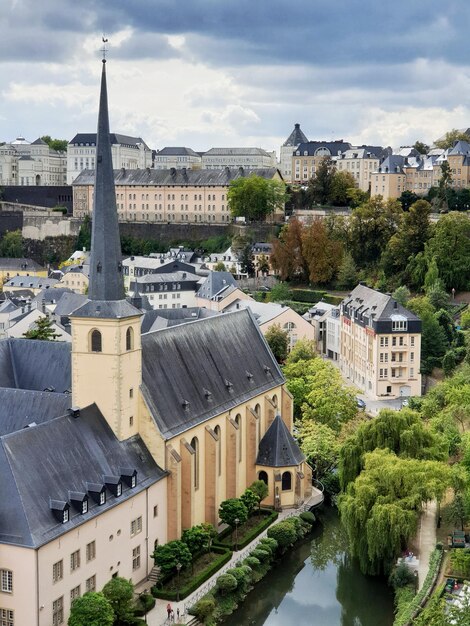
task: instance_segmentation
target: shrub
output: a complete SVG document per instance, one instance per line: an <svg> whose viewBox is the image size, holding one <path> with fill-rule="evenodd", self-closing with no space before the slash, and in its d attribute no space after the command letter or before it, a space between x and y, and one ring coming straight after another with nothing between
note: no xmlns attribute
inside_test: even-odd
<svg viewBox="0 0 470 626"><path fill-rule="evenodd" d="M243 592L247 591L250 581L250 572L248 573L241 567L236 567L231 569L227 570L226 575L230 575L234 577L237 583L237 589Z"/></svg>
<svg viewBox="0 0 470 626"><path fill-rule="evenodd" d="M135 615L138 617L145 615L149 611L155 607L156 601L154 597L150 594L145 593L138 596L136 601L135 608Z"/></svg>
<svg viewBox="0 0 470 626"><path fill-rule="evenodd" d="M257 558L251 555L244 559L243 563L250 567L253 571L254 570L260 567L261 561Z"/></svg>
<svg viewBox="0 0 470 626"><path fill-rule="evenodd" d="M294 529L296 537L294 538L297 540L302 538L306 535L306 530L304 524L299 517L293 516L285 520L286 523L291 525Z"/></svg>
<svg viewBox="0 0 470 626"><path fill-rule="evenodd" d="M185 567L190 564L192 560L192 556L187 544L180 540L175 540L157 547L152 555L156 563L160 568L162 574L165 575L176 571L176 564L179 562Z"/></svg>
<svg viewBox="0 0 470 626"><path fill-rule="evenodd" d="M316 520L315 516L312 512L308 511L307 511L300 513L300 519L309 524L313 526Z"/></svg>
<svg viewBox="0 0 470 626"><path fill-rule="evenodd" d="M271 555L270 551L260 548L262 547L257 547L251 552L251 556L252 556L256 558L261 562L263 563L268 561L271 559Z"/></svg>
<svg viewBox="0 0 470 626"><path fill-rule="evenodd" d="M215 599L211 596L206 596L198 601L191 609L191 614L195 616L198 620L204 624L208 619L212 617L216 607Z"/></svg>
<svg viewBox="0 0 470 626"><path fill-rule="evenodd" d="M276 524L269 528L267 532L267 536L276 540L280 551L283 552L289 547L295 543L297 536L296 532L295 527L286 520L284 520Z"/></svg>
<svg viewBox="0 0 470 626"><path fill-rule="evenodd" d="M219 592L223 595L233 591L237 588L237 579L231 574L223 574L217 578L216 585Z"/></svg>
<svg viewBox="0 0 470 626"><path fill-rule="evenodd" d="M441 542L437 542L436 544L436 548L437 550L441 550L441 552L444 548L443 543Z"/></svg>
<svg viewBox="0 0 470 626"><path fill-rule="evenodd" d="M271 553L274 554L276 553L278 546L278 545L277 541L273 538L267 537L263 537L260 541L258 545L260 547L265 547L265 546L269 548Z"/></svg>
<svg viewBox="0 0 470 626"><path fill-rule="evenodd" d="M393 570L390 575L389 580L389 584L395 589L405 587L409 585L414 582L414 576L410 569L408 568L406 564L402 562L397 566Z"/></svg>

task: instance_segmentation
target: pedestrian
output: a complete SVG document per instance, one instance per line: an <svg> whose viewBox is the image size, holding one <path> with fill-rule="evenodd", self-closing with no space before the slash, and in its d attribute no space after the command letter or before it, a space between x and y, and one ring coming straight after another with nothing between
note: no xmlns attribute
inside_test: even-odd
<svg viewBox="0 0 470 626"><path fill-rule="evenodd" d="M174 612L175 611L171 610L171 616L170 614L171 619L171 623L172 621L174 624L175 618Z"/></svg>
<svg viewBox="0 0 470 626"><path fill-rule="evenodd" d="M179 623L180 620L180 610L178 606L177 611L177 619Z"/></svg>
<svg viewBox="0 0 470 626"><path fill-rule="evenodd" d="M166 609L167 611L168 621L170 621L172 610L171 604L169 603L168 602Z"/></svg>

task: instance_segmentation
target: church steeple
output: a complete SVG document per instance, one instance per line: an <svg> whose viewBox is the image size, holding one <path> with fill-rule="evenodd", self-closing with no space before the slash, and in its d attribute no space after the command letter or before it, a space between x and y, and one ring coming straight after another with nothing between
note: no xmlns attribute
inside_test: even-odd
<svg viewBox="0 0 470 626"><path fill-rule="evenodd" d="M116 203L109 124L106 73L106 60L103 58L97 136L94 197L92 223L91 255L89 285L89 299L95 301L108 301L124 300L125 296L122 272L122 264L118 217Z"/></svg>

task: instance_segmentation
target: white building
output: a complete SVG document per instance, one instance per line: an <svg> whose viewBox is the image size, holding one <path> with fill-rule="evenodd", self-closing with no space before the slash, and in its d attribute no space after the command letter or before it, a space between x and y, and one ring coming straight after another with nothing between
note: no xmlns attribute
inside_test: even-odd
<svg viewBox="0 0 470 626"><path fill-rule="evenodd" d="M192 169L200 169L202 161L201 155L190 148L184 147L165 147L156 153L154 161L154 169L160 169L167 170L172 168L179 169L185 168Z"/></svg>
<svg viewBox="0 0 470 626"><path fill-rule="evenodd" d="M234 168L240 167L253 169L277 167L277 162L275 152L268 152L260 148L213 148L209 150L202 155L202 169L224 169L225 167Z"/></svg>
<svg viewBox="0 0 470 626"><path fill-rule="evenodd" d="M23 185L30 186L53 185L66 185L66 154L51 149L46 142L39 138L31 143L27 141L22 137L18 137L15 141L0 146L0 185Z"/></svg>
<svg viewBox="0 0 470 626"><path fill-rule="evenodd" d="M300 124L296 122L294 129L287 139L280 148L280 169L282 176L286 182L292 182L292 157L293 153L301 143L307 143L308 139L307 138L300 128Z"/></svg>
<svg viewBox="0 0 470 626"><path fill-rule="evenodd" d="M138 137L132 137L115 133L110 134L113 165L114 169L145 169L152 167L152 152L142 138ZM67 184L71 184L83 169L94 169L95 165L96 141L96 133L78 133L69 143L67 149Z"/></svg>
<svg viewBox="0 0 470 626"><path fill-rule="evenodd" d="M196 306L196 292L200 285L201 278L195 274L181 271L177 271L172 273L151 273L140 276L135 276L130 282L130 290L135 296L136 291L140 297L145 297L148 302L153 309L167 309L188 308Z"/></svg>

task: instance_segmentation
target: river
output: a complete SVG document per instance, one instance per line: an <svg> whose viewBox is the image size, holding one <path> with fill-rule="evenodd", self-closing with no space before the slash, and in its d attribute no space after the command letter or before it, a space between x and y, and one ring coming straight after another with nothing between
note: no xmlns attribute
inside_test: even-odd
<svg viewBox="0 0 470 626"><path fill-rule="evenodd" d="M302 541L285 556L248 595L243 605L223 622L224 626L391 626L393 622L393 593L384 580L362 575L357 565L348 555L345 535L336 511L327 507L318 513L318 519L314 532Z"/></svg>

